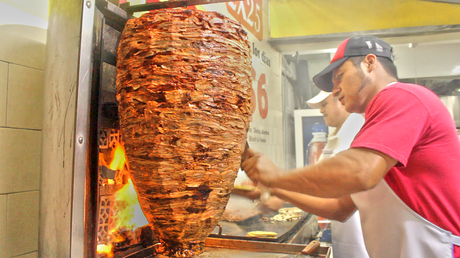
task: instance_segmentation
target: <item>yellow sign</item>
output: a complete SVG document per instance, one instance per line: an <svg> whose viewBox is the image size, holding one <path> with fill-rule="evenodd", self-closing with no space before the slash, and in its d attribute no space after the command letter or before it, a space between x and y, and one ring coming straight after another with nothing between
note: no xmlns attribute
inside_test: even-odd
<svg viewBox="0 0 460 258"><path fill-rule="evenodd" d="M272 38L296 37L336 33L344 33L358 31L381 30L393 28L400 28L439 25L447 25L460 24L460 5L419 0L325 0L321 1L315 0L270 0L270 29Z"/></svg>

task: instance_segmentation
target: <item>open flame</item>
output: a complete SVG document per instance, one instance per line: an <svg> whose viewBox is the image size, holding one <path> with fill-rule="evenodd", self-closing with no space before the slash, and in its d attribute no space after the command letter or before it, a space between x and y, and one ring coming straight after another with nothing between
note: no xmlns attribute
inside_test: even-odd
<svg viewBox="0 0 460 258"><path fill-rule="evenodd" d="M97 246L97 253L100 254L106 254L107 257L110 258L114 256L113 251L112 253L113 246L111 244L107 245L101 244Z"/></svg>
<svg viewBox="0 0 460 258"><path fill-rule="evenodd" d="M124 146L123 148L122 144L117 144L113 152L113 157L108 167L112 170L124 170L124 168L126 161L126 156Z"/></svg>
<svg viewBox="0 0 460 258"><path fill-rule="evenodd" d="M149 224L139 204L138 197L131 179L128 179L127 183L113 195L113 218L114 222L112 227L109 231L109 243L105 245L101 244L97 246L97 254L104 254L109 258L114 257L113 249L114 243L117 243L125 241L127 236L131 236L131 239L135 239L136 235L135 230ZM126 163L126 156L124 148L121 144L117 144L112 153L112 159L110 163L107 167L111 169L111 170L124 172L127 168ZM109 179L108 184L115 184L114 180Z"/></svg>
<svg viewBox="0 0 460 258"><path fill-rule="evenodd" d="M116 223L115 230L118 229L134 230L135 229L149 224L140 206L138 199L137 193L134 188L134 186L131 179L129 179L127 184L121 189L115 193L115 202L118 207L118 211L115 215L116 219Z"/></svg>

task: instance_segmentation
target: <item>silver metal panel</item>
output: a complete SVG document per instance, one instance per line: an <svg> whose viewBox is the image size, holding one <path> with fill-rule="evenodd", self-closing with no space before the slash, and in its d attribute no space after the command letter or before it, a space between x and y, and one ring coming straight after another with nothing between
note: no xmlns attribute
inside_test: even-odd
<svg viewBox="0 0 460 258"><path fill-rule="evenodd" d="M91 117L93 116L91 106L98 103L93 103L95 98L92 86L97 77L100 67L93 67L93 60L100 57L100 51L94 52L94 49L100 49L100 42L102 23L102 18L97 18L97 9L95 5L95 0L86 0L83 5L80 53L79 57L77 101L76 112L75 143L75 152L73 182L71 252L71 257L95 257L95 238L96 232L94 229L95 225L93 208L96 202L94 201L95 191L91 186L94 182L91 181L92 161L98 155L93 153L94 149L92 147L94 139L93 130L97 127L97 123L92 121Z"/></svg>
<svg viewBox="0 0 460 258"><path fill-rule="evenodd" d="M128 13L135 12L139 12L153 10L157 9L170 8L182 7L198 5L221 3L235 1L233 0L169 0L171 1L166 1L150 3L134 5L130 6L129 2L126 4L124 4L126 9Z"/></svg>
<svg viewBox="0 0 460 258"><path fill-rule="evenodd" d="M438 2L445 3L456 4L460 4L460 0L425 0L423 1Z"/></svg>

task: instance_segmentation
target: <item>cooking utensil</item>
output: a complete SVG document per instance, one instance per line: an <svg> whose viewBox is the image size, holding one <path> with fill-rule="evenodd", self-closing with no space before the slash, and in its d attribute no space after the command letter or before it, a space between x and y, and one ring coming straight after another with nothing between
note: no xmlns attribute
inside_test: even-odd
<svg viewBox="0 0 460 258"><path fill-rule="evenodd" d="M259 199L261 203L264 203L269 200L271 196L269 191L268 187L265 186L259 183L258 186L259 189L261 193L260 192L260 197ZM244 150L243 152L242 159L241 163L243 163L246 158L246 153L248 148L251 148L246 140L246 145Z"/></svg>
<svg viewBox="0 0 460 258"><path fill-rule="evenodd" d="M258 186L261 192L260 198L260 202L263 203L264 203L269 200L271 196L269 190L269 188L259 183Z"/></svg>
<svg viewBox="0 0 460 258"><path fill-rule="evenodd" d="M312 240L301 252L302 254L306 254L309 255L313 254L318 251L318 249L320 246L320 241L316 240Z"/></svg>

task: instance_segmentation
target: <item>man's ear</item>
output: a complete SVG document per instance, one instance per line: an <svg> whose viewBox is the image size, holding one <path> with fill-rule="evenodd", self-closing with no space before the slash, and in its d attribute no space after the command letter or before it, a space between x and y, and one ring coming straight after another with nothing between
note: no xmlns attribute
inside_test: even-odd
<svg viewBox="0 0 460 258"><path fill-rule="evenodd" d="M367 72L371 72L374 68L376 63L377 63L377 57L373 54L368 54L364 59L363 61L365 68Z"/></svg>

